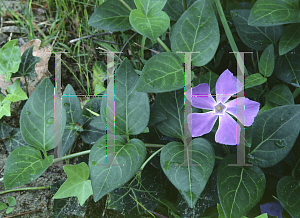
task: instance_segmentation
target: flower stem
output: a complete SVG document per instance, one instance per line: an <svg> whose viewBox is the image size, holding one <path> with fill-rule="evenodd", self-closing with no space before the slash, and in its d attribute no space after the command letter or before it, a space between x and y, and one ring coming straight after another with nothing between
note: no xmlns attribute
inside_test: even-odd
<svg viewBox="0 0 300 218"><path fill-rule="evenodd" d="M143 164L140 168L140 171L142 171L148 162L158 153L164 148L162 146L161 148L153 153Z"/></svg>
<svg viewBox="0 0 300 218"><path fill-rule="evenodd" d="M118 0L130 11L134 10L123 0Z"/></svg>
<svg viewBox="0 0 300 218"><path fill-rule="evenodd" d="M296 88L293 93L294 100L295 99L296 99L300 93L300 88Z"/></svg>
<svg viewBox="0 0 300 218"><path fill-rule="evenodd" d="M53 163L54 163L64 160L72 158L79 156L86 155L84 154L89 154L91 150L88 150L84 151L76 153L61 157L62 158L58 158L54 159Z"/></svg>
<svg viewBox="0 0 300 218"><path fill-rule="evenodd" d="M146 38L147 37L143 35L141 45L141 58L143 61L144 57L144 50Z"/></svg>
<svg viewBox="0 0 300 218"><path fill-rule="evenodd" d="M162 40L158 37L157 39L156 39L159 44L168 52L171 52L171 50L166 46Z"/></svg>
<svg viewBox="0 0 300 218"><path fill-rule="evenodd" d="M215 156L215 159L218 160L223 160L223 158L218 156Z"/></svg>
<svg viewBox="0 0 300 218"><path fill-rule="evenodd" d="M0 195L12 192L21 191L34 190L47 189L51 187L52 186L45 186L43 187L28 187L16 189L7 190L7 191L0 192Z"/></svg>
<svg viewBox="0 0 300 218"><path fill-rule="evenodd" d="M184 10L185 12L187 9L187 4L186 0L182 0L182 2Z"/></svg>
<svg viewBox="0 0 300 218"><path fill-rule="evenodd" d="M233 52L238 52L238 49L233 37L233 36L227 23L227 21L223 10L222 7L220 0L215 0L216 5L221 21L225 31L227 37L230 45L231 47ZM239 67L240 65L240 69L242 69L241 67L245 64L240 62L242 61L242 60L239 53L234 53L235 56L237 60L238 64ZM244 70L244 71L247 76L248 76L248 73L245 67Z"/></svg>

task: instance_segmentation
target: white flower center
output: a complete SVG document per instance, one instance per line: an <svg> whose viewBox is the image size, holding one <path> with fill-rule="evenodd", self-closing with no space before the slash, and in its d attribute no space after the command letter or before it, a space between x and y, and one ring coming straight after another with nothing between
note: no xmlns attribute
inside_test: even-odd
<svg viewBox="0 0 300 218"><path fill-rule="evenodd" d="M214 113L217 115L223 115L227 108L226 107L222 102L220 102L214 106Z"/></svg>

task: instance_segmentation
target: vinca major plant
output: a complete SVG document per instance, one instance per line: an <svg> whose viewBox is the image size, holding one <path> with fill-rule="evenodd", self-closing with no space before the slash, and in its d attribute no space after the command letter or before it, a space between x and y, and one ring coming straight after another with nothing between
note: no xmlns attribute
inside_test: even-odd
<svg viewBox="0 0 300 218"><path fill-rule="evenodd" d="M75 165L62 166L68 178L53 195L54 201L75 196L82 207L91 195L96 202L105 197L107 208L122 212L125 217L221 217L230 218L253 217L300 217L300 76L300 15L299 0L254 0L250 1L186 0L106 0L96 8L89 20L89 25L94 28L115 33L120 31L126 43L107 54L108 85L100 90L82 109L79 100L70 84L66 86L62 96L61 118L54 118L54 85L48 77L44 79L30 96L21 111L20 128L16 130L15 139L6 145L10 153L5 164L3 181L6 191L31 182L40 177L53 163L88 154L88 160ZM0 50L0 72L8 79L15 77L34 77L34 65L40 60L32 55L32 47L21 56L13 39ZM10 103L28 99L20 87L20 80L7 88L9 94L1 96L0 116L10 116ZM50 153L56 146L54 123L58 120L62 134L61 156L56 158ZM69 153L78 135L91 148L74 154ZM269 202L277 202L277 210L270 210ZM7 137L12 128L5 129L2 122L3 134ZM131 55L122 56L127 45ZM132 45L136 40L142 43L138 48ZM149 95L154 96L154 103L149 102ZM114 64L115 74L110 74Z"/></svg>

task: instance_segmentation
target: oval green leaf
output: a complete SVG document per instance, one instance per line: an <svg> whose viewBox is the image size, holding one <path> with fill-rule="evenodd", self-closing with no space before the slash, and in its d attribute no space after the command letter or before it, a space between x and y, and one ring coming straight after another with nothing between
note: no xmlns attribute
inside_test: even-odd
<svg viewBox="0 0 300 218"><path fill-rule="evenodd" d="M132 28L130 23L129 20L130 11L118 0L110 0L104 2L99 6L97 8L90 18L88 22L88 25L99 29L111 31L123 31L128 30ZM131 0L123 0L132 7L133 5L133 1Z"/></svg>
<svg viewBox="0 0 300 218"><path fill-rule="evenodd" d="M153 108L160 116L165 117L166 117L166 119L156 124L156 128L162 133L167 136L173 137L176 138L183 139L184 135L184 90L181 89L176 91L157 94Z"/></svg>
<svg viewBox="0 0 300 218"><path fill-rule="evenodd" d="M66 122L67 124L74 123L74 124L78 122L81 117L81 105L79 100L73 88L70 84L68 84L65 89L62 96L62 104L66 111Z"/></svg>
<svg viewBox="0 0 300 218"><path fill-rule="evenodd" d="M257 73L251 75L247 77L246 76L245 83L245 89L259 85L260 85L266 82L267 80L267 78L263 77L261 74Z"/></svg>
<svg viewBox="0 0 300 218"><path fill-rule="evenodd" d="M131 179L139 169L146 157L146 148L143 142L138 139L131 139L126 145L124 139L119 136L115 136L115 148L114 156L112 155L111 159L114 159L113 164L107 162L106 155L107 151L106 144L106 135L97 141L92 148L89 157L89 164L90 174L93 192L94 201L96 202L108 193L121 186Z"/></svg>
<svg viewBox="0 0 300 218"><path fill-rule="evenodd" d="M275 165L285 158L292 148L299 134L300 130L300 105L288 105L274 108L266 111L258 115L255 119L252 128L252 143L250 152L248 155L249 159L248 160L249 162L261 167L270 167Z"/></svg>
<svg viewBox="0 0 300 218"><path fill-rule="evenodd" d="M256 27L248 25L248 18L250 13L250 9L240 9L236 10L232 10L231 13L232 18L239 36L245 45L246 45L250 48L257 50L263 50L267 48L267 47L270 43L275 44L276 44L280 37L282 33L282 26L270 27Z"/></svg>
<svg viewBox="0 0 300 218"><path fill-rule="evenodd" d="M187 202L189 206L193 208L197 201L197 200L204 189L209 178L212 172L215 161L214 154L214 150L211 144L205 139L201 138L193 139L190 145L186 147L180 142L171 142L166 145L161 152L161 156L160 160L161 166L164 172L173 185L178 189ZM192 156L185 160L185 151L189 156L190 152Z"/></svg>
<svg viewBox="0 0 300 218"><path fill-rule="evenodd" d="M300 44L300 36L299 38L300 32L300 21L299 23L291 24L287 26L282 35L279 42L279 55L283 55L290 51L296 47Z"/></svg>
<svg viewBox="0 0 300 218"><path fill-rule="evenodd" d="M139 77L136 73L134 69L127 58L125 58L118 69L115 74L115 111L112 107L107 109L115 112L115 133L117 135L136 135L142 132L146 127L149 121L150 111L149 101L147 93L139 92L136 91L136 87ZM106 123L106 119L107 98L102 98L101 111L102 120ZM109 83L108 86L109 87L114 85L113 83ZM112 122L109 119L108 122ZM110 130L113 132L114 130Z"/></svg>
<svg viewBox="0 0 300 218"><path fill-rule="evenodd" d="M164 52L155 55L148 60L143 69L142 74L139 79L136 89L137 91L153 93L159 93L177 90L184 87L184 69L182 66L182 61L178 55L174 53L168 52Z"/></svg>
<svg viewBox="0 0 300 218"><path fill-rule="evenodd" d="M35 89L34 91L26 102L22 110L20 120L20 130L25 142L31 145L39 150L46 151L50 150L56 147L54 143L54 93L53 91L54 87L49 78L45 78ZM58 120L62 123L61 131L63 132L65 127L66 119L66 113L64 108L62 108L62 119Z"/></svg>
<svg viewBox="0 0 300 218"><path fill-rule="evenodd" d="M143 11L139 10L140 9L136 9L131 11L129 18L131 24L134 29L139 33L153 40L157 39L159 36L166 32L170 24L170 20L168 16L165 12L161 11L155 11L149 14L144 14Z"/></svg>
<svg viewBox="0 0 300 218"><path fill-rule="evenodd" d="M300 64L299 59L300 61L300 55L296 54L285 54L287 55L277 57L275 63L274 75L279 79L296 87L300 87Z"/></svg>
<svg viewBox="0 0 300 218"><path fill-rule="evenodd" d="M35 46L32 46L27 49L27 51L26 49L22 55L21 60L21 62L17 73L13 74L12 77L25 77L25 76L29 77L33 78L32 77L36 76L35 65L42 59L39 57L33 56L33 47Z"/></svg>
<svg viewBox="0 0 300 218"><path fill-rule="evenodd" d="M17 148L11 152L6 161L4 171L4 185L6 189L10 189L16 187L29 183L40 177L45 170L53 163L54 157L53 155L48 156L44 159L43 159L39 150L30 146L23 146Z"/></svg>
<svg viewBox="0 0 300 218"><path fill-rule="evenodd" d="M277 193L278 199L283 208L290 214L293 218L300 217L300 209L299 211L300 203L300 197L299 199L300 191L300 181L296 179L291 176L286 176L282 178L278 181L277 188Z"/></svg>
<svg viewBox="0 0 300 218"><path fill-rule="evenodd" d="M18 71L20 63L21 63L21 55L19 47L15 45L18 43L18 39L14 39L6 43L0 50L0 75L3 74L10 73L14 73ZM4 81L7 82L7 80Z"/></svg>
<svg viewBox="0 0 300 218"><path fill-rule="evenodd" d="M171 20L176 21L177 21L184 12L184 8L182 2L182 0L168 0L163 10L167 13ZM187 8L188 8L197 0L187 0Z"/></svg>
<svg viewBox="0 0 300 218"><path fill-rule="evenodd" d="M220 34L217 20L214 11L210 2L206 0L197 1L183 13L174 26L171 36L171 47L173 52L201 52L199 53L192 54L192 64L196 66L203 66L209 62L213 57L218 47L220 39Z"/></svg>
<svg viewBox="0 0 300 218"><path fill-rule="evenodd" d="M217 181L218 193L221 205L226 218L233 218L240 217L249 211L259 202L262 197L264 193L266 184L266 180L265 176L263 172L259 167L253 166L248 167L232 166L228 166L228 164L236 164L236 155L230 155L226 156L221 162L218 168L217 175Z"/></svg>
<svg viewBox="0 0 300 218"><path fill-rule="evenodd" d="M270 92L266 93L265 98L266 96L266 99L278 105L287 105L294 104L294 100L293 95L289 88L286 85L282 84L278 84L272 88Z"/></svg>
<svg viewBox="0 0 300 218"><path fill-rule="evenodd" d="M274 45L272 44L270 44L264 51L261 56L259 62L259 72L266 77L270 77L272 74L274 70L275 62L274 49Z"/></svg>
<svg viewBox="0 0 300 218"><path fill-rule="evenodd" d="M253 6L251 10L248 22L250 26L274 26L291 23L298 23L300 19L299 1L297 0L258 0Z"/></svg>
<svg viewBox="0 0 300 218"><path fill-rule="evenodd" d="M138 9L142 11L146 16L152 13L159 11L161 11L164 7L167 1L168 0L155 0L155 5L153 0L134 0L135 4L137 8Z"/></svg>

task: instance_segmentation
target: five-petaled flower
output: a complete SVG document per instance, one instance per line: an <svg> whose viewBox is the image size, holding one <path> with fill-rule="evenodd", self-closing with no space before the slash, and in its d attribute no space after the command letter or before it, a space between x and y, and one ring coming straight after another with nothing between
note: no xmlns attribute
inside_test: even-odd
<svg viewBox="0 0 300 218"><path fill-rule="evenodd" d="M219 126L215 136L215 141L222 144L231 145L235 145L239 144L241 127L237 123L229 114L234 116L245 126L251 126L259 110L260 103L247 99L249 98L242 97L229 101L228 100L231 96L241 91L243 86L243 85L229 70L225 70L218 79L216 85L216 98L217 102L215 101L210 92L209 84L204 83L199 85L186 92L185 95L194 107L203 109L212 110L212 111L204 113L192 113L188 115L188 125L193 137L197 137L209 133L212 129L218 117L219 119Z"/></svg>

